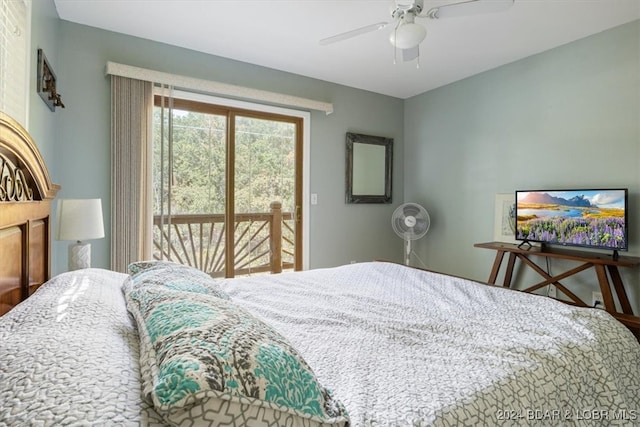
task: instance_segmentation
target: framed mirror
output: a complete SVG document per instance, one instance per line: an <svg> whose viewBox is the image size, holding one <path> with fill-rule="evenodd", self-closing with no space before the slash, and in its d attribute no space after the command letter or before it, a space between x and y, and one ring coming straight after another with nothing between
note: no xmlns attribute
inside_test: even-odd
<svg viewBox="0 0 640 427"><path fill-rule="evenodd" d="M346 137L346 203L391 203L392 185L393 139L347 132Z"/></svg>

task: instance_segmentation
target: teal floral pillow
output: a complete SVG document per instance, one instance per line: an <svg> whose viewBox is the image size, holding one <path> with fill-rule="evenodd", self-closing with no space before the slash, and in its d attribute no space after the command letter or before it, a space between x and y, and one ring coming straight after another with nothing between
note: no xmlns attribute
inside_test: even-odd
<svg viewBox="0 0 640 427"><path fill-rule="evenodd" d="M129 265L130 278L125 282L124 287L125 293L131 288L143 286L161 286L169 289L193 292L213 295L225 299L229 299L228 294L221 289L214 279L202 271L192 267L166 261L144 261L133 263Z"/></svg>
<svg viewBox="0 0 640 427"><path fill-rule="evenodd" d="M204 294L172 290L160 287L138 287L126 293L127 305L137 322L141 341L141 370L143 382L143 392L166 421L173 424L188 424L216 420L216 425L299 425L310 426L333 425L348 425L349 419L344 406L333 397L329 390L320 385L311 368L286 339L269 326L230 301Z"/></svg>

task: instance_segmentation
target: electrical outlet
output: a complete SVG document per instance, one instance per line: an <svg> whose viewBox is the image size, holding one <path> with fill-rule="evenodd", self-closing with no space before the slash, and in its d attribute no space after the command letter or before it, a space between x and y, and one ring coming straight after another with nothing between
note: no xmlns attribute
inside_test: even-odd
<svg viewBox="0 0 640 427"><path fill-rule="evenodd" d="M606 308L604 306L604 304L603 297L601 292L592 292L592 299L591 306L594 307L602 309Z"/></svg>
<svg viewBox="0 0 640 427"><path fill-rule="evenodd" d="M557 290L555 286L553 285L549 285L548 287L547 296L555 299L557 296Z"/></svg>

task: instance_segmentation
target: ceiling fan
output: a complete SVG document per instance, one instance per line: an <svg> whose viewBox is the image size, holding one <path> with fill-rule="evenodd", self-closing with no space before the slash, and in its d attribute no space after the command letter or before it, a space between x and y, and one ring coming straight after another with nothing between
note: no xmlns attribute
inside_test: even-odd
<svg viewBox="0 0 640 427"><path fill-rule="evenodd" d="M390 35L390 42L397 49L401 49L402 61L410 61L419 57L419 45L426 37L426 30L424 26L415 23L415 18L441 19L454 17L496 12L508 9L513 4L514 0L471 0L434 7L424 11L424 0L393 0L390 6L391 17L394 21L394 28ZM385 28L390 22L382 21L342 33L320 40L320 45L327 45L338 42L367 33Z"/></svg>

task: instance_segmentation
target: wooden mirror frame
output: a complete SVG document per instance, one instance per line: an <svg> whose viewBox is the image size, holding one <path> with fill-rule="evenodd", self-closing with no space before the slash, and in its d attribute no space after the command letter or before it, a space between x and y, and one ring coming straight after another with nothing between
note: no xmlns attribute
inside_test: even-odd
<svg viewBox="0 0 640 427"><path fill-rule="evenodd" d="M392 200L392 175L393 153L393 139L347 132L346 137L346 203L351 204L370 203L389 204ZM354 144L367 144L376 145L384 147L385 153L384 165L378 165L384 168L384 191L379 194L354 194L353 190L354 172Z"/></svg>

